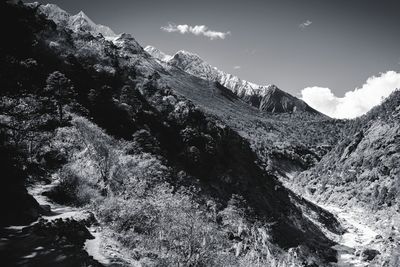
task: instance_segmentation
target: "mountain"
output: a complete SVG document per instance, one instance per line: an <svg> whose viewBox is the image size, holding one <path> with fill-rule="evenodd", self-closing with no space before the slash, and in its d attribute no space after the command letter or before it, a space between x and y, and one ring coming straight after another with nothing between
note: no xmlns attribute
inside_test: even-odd
<svg viewBox="0 0 400 267"><path fill-rule="evenodd" d="M92 42L88 47L84 42L77 45L93 56L101 55L103 62L92 65L96 69L113 73L117 72L118 68L112 66L112 57L107 55L114 44L121 49L117 51L118 65L129 67L133 65L143 74L150 76L156 71L160 76L160 83L171 88L192 101L205 112L221 119L250 142L254 151L258 154L263 167L281 177L285 177L289 173L301 171L308 168L318 161L331 145L336 142L342 123L337 120L332 120L326 116L311 109L300 100L281 91L274 86L264 87L259 90L264 95L255 94L241 94L242 98L230 94L228 89L219 82L214 83L210 75L208 79L190 75L180 67L159 60L159 58L169 59L169 61L177 62L177 58L188 59L184 62L197 62L205 68L222 73L203 61L199 56L186 52L178 52L174 59L154 48L147 47L148 52L153 51L155 57L150 57L130 34L122 34L113 38L100 43ZM226 73L227 84L238 80L254 91L255 85ZM271 112L258 111L241 100L261 106L267 111ZM55 22L65 26L69 28L68 24L56 19ZM52 9L58 11L51 13L64 14L54 6ZM196 65L187 68L196 70ZM74 34L85 32L75 30ZM40 11L43 6L38 6ZM54 16L49 16L53 20Z"/></svg>
<svg viewBox="0 0 400 267"><path fill-rule="evenodd" d="M262 166L276 175L283 178L311 167L320 160L322 155L330 149L331 145L335 144L340 134L344 121L332 119L310 108L302 101L272 86L266 89L263 97L255 95L242 95L242 98L220 83L214 81L208 76L210 72L201 72L197 75L190 75L176 64L170 64L156 59L162 69L158 70L164 83L192 101L206 112L221 119L250 142L253 149L257 154ZM177 62L175 58L190 58L187 62L196 62L191 68L198 71L197 65L202 64L210 70L215 69L203 61L199 56L180 51L170 61ZM278 112L268 112L253 108L244 101L252 101L270 111L280 111ZM155 56L165 58L165 54L152 48L152 51L158 51ZM174 79L169 75L164 75L164 71L173 75ZM150 46L144 49L150 51Z"/></svg>
<svg viewBox="0 0 400 267"><path fill-rule="evenodd" d="M10 37L10 42L2 42L0 51L1 73L1 146L22 152L16 159L20 164L9 163L10 168L25 172L21 181L10 178L11 183L41 185L40 181L52 184L52 189L44 193L60 205L71 205L90 211L92 220L83 220L74 228L75 222L60 218L54 223L35 220L36 213L28 219L33 222L33 228L17 239L13 232L1 240L15 244L25 243L24 250L32 244L30 239L39 237L40 247L70 251L58 260L66 266L66 260L75 257L75 249L82 251L86 225L96 228L96 220L103 236L117 239L109 243L123 246L116 251L128 251L125 257L134 265L231 266L252 266L258 264L269 266L327 266L337 260L336 242L325 233L342 234L343 228L332 214L289 191L271 171L266 171L260 161L271 155L280 155L272 158L288 164L284 171L297 169L288 163L296 162L305 168L319 155L303 144L322 137L323 131L332 136L337 123L326 117L298 112L294 114L267 114L251 107L239 99L237 95L219 83L196 77L173 65L165 66L145 52L131 35L123 34L110 40L91 26L81 13L78 22L56 8L46 17L40 6L10 5L0 2L0 20L14 25L6 28L3 33ZM20 189L18 195L8 191L9 187L1 187L1 195L9 198L1 204L11 203L26 191ZM34 259L26 258L24 264L40 262L42 267L49 258L45 253L38 253ZM268 97L283 109L290 106L287 102L274 99L276 94L281 98L286 96L276 90ZM53 94L61 86L66 94ZM7 244L0 249L15 248ZM24 255L13 255L18 261ZM105 243L104 248L114 249ZM74 23L85 26L73 27ZM39 246L36 241L33 251Z"/></svg>
<svg viewBox="0 0 400 267"><path fill-rule="evenodd" d="M368 247L374 247L382 253L386 259L392 259L385 262L389 266L399 266L399 257L398 248L400 244L400 167L399 163L400 157L400 91L395 91L378 106L374 108L364 115L348 122L343 131L343 136L333 148L313 167L288 181L288 185L301 194L326 205L334 205L351 212L361 211L361 220L365 222L373 222L375 231L379 232L378 238L373 239L368 243Z"/></svg>
<svg viewBox="0 0 400 267"><path fill-rule="evenodd" d="M206 80L215 81L228 88L236 94L240 96L257 94L262 95L267 91L269 86L260 86L241 79L231 74L228 74L212 66L206 62L199 56L196 54L182 50L177 52L172 56L166 54L154 47L150 46L147 46L143 49L151 55L162 62L164 62L181 69L195 76Z"/></svg>
<svg viewBox="0 0 400 267"><path fill-rule="evenodd" d="M344 138L312 168L299 176L299 181L306 191L329 203L333 201L342 205L355 206L360 206L375 210L400 211L400 169L397 163L400 156L400 91L395 91L380 105L374 108L365 115L349 122L343 130Z"/></svg>
<svg viewBox="0 0 400 267"><path fill-rule="evenodd" d="M261 110L271 112L283 113L300 111L304 111L317 114L320 113L315 110L309 106L303 101L281 90L275 86L270 86L268 91L265 94L260 100L260 104L259 105ZM253 99L249 101L254 101Z"/></svg>
<svg viewBox="0 0 400 267"><path fill-rule="evenodd" d="M92 66L99 71L106 71L113 75L117 72L119 67L113 66L115 56L119 57L117 64L121 66L131 67L133 65L143 74L150 76L156 71L160 76L160 83L175 90L179 93L192 101L205 112L218 117L237 131L252 144L252 148L259 156L262 165L279 176L285 177L287 173L297 172L308 168L317 162L338 133L340 128L335 120L331 120L322 114L309 112L303 112L297 107L302 106L300 100L283 94L278 94L279 90L270 90L279 97L264 95L263 107L271 111L284 111L290 109L297 111L293 113L271 113L267 115L259 112L234 95L229 93L229 89L219 84L190 75L182 69L149 56L131 35L125 33L110 39L106 38L99 42L93 42L91 35L86 37L86 41L76 44L82 50L94 57L101 56L102 62ZM68 20L58 18L70 18L67 13L52 5L35 6L41 14L49 14L49 18L60 26L72 29L74 35L88 33L77 28L71 28ZM55 40L50 44L64 54L75 53L71 50L63 51ZM249 101L257 101L261 103L258 96L245 95L243 99L250 97ZM114 45L120 48L114 55L108 55ZM165 53L152 49L158 56L165 58ZM46 8L51 10L46 13L41 12ZM90 47L85 43L92 40ZM88 32L93 34L97 37L97 33ZM261 123L264 127L258 127ZM288 98L290 103L284 99Z"/></svg>
<svg viewBox="0 0 400 267"><path fill-rule="evenodd" d="M153 57L161 62L167 62L172 58L171 56L166 54L160 50L152 46L147 46L143 49Z"/></svg>
<svg viewBox="0 0 400 267"><path fill-rule="evenodd" d="M185 51L179 51L172 56L166 54L156 48L151 46L148 46L143 49L155 58L161 62L181 69L190 74L203 79L217 82L229 89L237 95L247 103L263 111L279 113L288 112L304 111L319 114L319 112L310 107L303 101L279 89L274 85L261 86L241 79L236 76L224 72L209 64L196 54Z"/></svg>
<svg viewBox="0 0 400 267"><path fill-rule="evenodd" d="M91 34L96 35L100 34L107 39L112 39L118 37L109 27L102 25L94 23L83 11L81 11L75 15L71 15L57 6L53 4L40 5L36 3L37 9L38 7L39 12L43 14L53 21L58 25L68 28L74 31L90 32Z"/></svg>

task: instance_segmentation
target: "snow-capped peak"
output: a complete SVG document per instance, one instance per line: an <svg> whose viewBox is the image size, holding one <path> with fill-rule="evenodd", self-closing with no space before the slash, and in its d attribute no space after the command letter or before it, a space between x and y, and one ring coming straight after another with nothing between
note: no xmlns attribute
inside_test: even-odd
<svg viewBox="0 0 400 267"><path fill-rule="evenodd" d="M48 19L53 20L56 24L64 26L67 26L68 22L69 22L70 16L67 12L56 5L54 4L39 5L39 12L40 12L45 15Z"/></svg>
<svg viewBox="0 0 400 267"><path fill-rule="evenodd" d="M156 48L152 46L149 45L144 48L144 49L146 52L158 60L162 61L163 62L167 62L173 57L169 55L168 55Z"/></svg>
<svg viewBox="0 0 400 267"><path fill-rule="evenodd" d="M88 17L87 16L82 10L75 15L75 16L84 18L85 19L92 22L90 18Z"/></svg>
<svg viewBox="0 0 400 267"><path fill-rule="evenodd" d="M72 16L58 6L54 4L48 4L39 6L39 11L53 21L58 25L68 28L76 32L82 31L86 31L96 36L100 34L107 39L115 39L118 35L113 32L109 27L99 24L94 23L83 11L81 11L75 15Z"/></svg>
<svg viewBox="0 0 400 267"><path fill-rule="evenodd" d="M131 34L125 33L120 34L120 35L113 39L113 43L117 46L123 48L124 51L126 52L135 54L143 51L143 49L140 45Z"/></svg>
<svg viewBox="0 0 400 267"><path fill-rule="evenodd" d="M191 74L200 78L218 82L240 96L257 94L261 97L265 95L271 86L271 85L262 86L243 80L238 77L228 73L226 73L211 65L205 61L198 55L194 53L183 50L178 51L172 56L167 55L158 49L151 46L149 46L144 49L155 58L168 64L179 68Z"/></svg>
<svg viewBox="0 0 400 267"><path fill-rule="evenodd" d="M170 66L177 67L194 76L210 81L218 82L220 84L229 89L243 100L251 105L264 111L277 112L284 112L307 111L314 113L317 112L311 108L303 101L281 90L276 86L272 84L266 85L259 85L243 80L236 76L222 71L203 60L199 55L183 50L178 51L172 56L167 55L155 47L149 46L145 47L145 51L161 62Z"/></svg>

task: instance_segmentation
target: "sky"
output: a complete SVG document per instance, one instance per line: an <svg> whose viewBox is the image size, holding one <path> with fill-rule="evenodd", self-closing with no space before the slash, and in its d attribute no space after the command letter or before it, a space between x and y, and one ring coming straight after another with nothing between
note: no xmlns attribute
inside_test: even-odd
<svg viewBox="0 0 400 267"><path fill-rule="evenodd" d="M321 109L321 105L332 105L323 112L333 116L340 117L334 110L340 108L339 102L346 98L347 93L364 87L372 78L383 79L396 77L400 70L400 1L396 0L212 0L139 0L88 0L50 0L65 10L74 14L82 10L95 22L108 26L118 33L124 32L131 33L142 46L152 45L168 54L172 54L181 49L196 53L209 63L226 72L234 74L243 79L263 85L274 84L283 90L302 98L312 106ZM324 97L332 96L336 101L326 102L314 99L320 94ZM378 94L378 98L387 96L386 91ZM38 1L45 4L49 1ZM389 85L397 85L397 81Z"/></svg>

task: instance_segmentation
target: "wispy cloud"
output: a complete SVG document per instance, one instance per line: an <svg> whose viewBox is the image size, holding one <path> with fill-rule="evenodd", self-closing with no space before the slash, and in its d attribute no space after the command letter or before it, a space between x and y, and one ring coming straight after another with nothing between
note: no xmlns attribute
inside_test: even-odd
<svg viewBox="0 0 400 267"><path fill-rule="evenodd" d="M306 20L306 21L300 24L299 23L299 28L303 30L310 26L312 23L312 21L308 20Z"/></svg>
<svg viewBox="0 0 400 267"><path fill-rule="evenodd" d="M181 34L191 33L192 34L199 36L204 36L210 38L211 40L218 39L225 39L228 34L229 36L230 32L231 31L225 32L221 32L210 30L207 26L203 25L197 25L193 26L185 24L181 25L177 25L172 23L170 23L166 26L162 26L161 29L162 30L169 33L173 32L177 32Z"/></svg>
<svg viewBox="0 0 400 267"><path fill-rule="evenodd" d="M300 97L312 107L323 113L335 118L353 118L364 114L372 108L380 103L382 99L390 95L395 90L400 87L400 72L388 71L385 73L381 73L380 76L373 76L367 79L367 81L363 84L361 88L357 88L352 91L348 91L343 97L336 97L330 88L314 86L303 89L301 93L302 97Z"/></svg>
<svg viewBox="0 0 400 267"><path fill-rule="evenodd" d="M241 66L237 65L232 68L236 70L241 69Z"/></svg>
<svg viewBox="0 0 400 267"><path fill-rule="evenodd" d="M253 55L256 54L256 50L254 49L246 49L243 51L247 54Z"/></svg>

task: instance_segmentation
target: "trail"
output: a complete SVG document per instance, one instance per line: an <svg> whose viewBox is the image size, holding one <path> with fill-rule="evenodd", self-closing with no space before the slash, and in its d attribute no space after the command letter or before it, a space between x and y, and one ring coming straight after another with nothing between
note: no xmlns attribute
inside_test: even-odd
<svg viewBox="0 0 400 267"><path fill-rule="evenodd" d="M86 239L83 248L71 246L67 247L62 245L55 247L51 241L36 235L32 236L30 231L25 230L38 223L41 218L49 221L73 219L77 221L81 221L93 218L94 214L84 208L73 207L59 204L54 202L42 193L49 191L58 185L58 181L54 180L51 184L45 184L37 183L27 188L29 194L33 196L40 205L49 211L47 215L43 215L36 221L29 225L15 226L11 226L0 229L0 255L7 266L7 261L14 266L53 266L57 265L64 266L77 266L83 262L80 260L89 260L89 266L138 266L138 262L130 258L130 252L121 245L118 241L114 239L111 232L97 224L94 224L86 228L94 238L92 239ZM77 255L82 249L88 253L95 261L91 262L84 253Z"/></svg>
<svg viewBox="0 0 400 267"><path fill-rule="evenodd" d="M87 219L90 215L90 213L82 209L58 204L52 201L47 197L43 195L43 193L50 190L58 185L57 181L47 185L37 184L28 188L28 192L35 198L40 205L48 205L50 208L53 214L48 216L41 216L45 219L51 221L57 219L64 219L68 218L78 220L82 220ZM101 245L102 243L102 236L99 227L93 226L87 228L95 238L86 240L84 248L88 253L92 257L99 262L104 265L110 264L110 261L105 254L106 254Z"/></svg>
<svg viewBox="0 0 400 267"><path fill-rule="evenodd" d="M88 253L91 256L100 263L105 266L136 266L135 262L130 260L127 252L122 248L118 242L113 239L99 226L91 226L87 228L94 238L95 239L87 239L85 243L84 248ZM28 191L37 201L41 205L49 205L54 215L46 216L41 217L48 220L54 220L58 218L64 219L69 218L77 220L85 220L92 214L85 209L68 206L58 204L52 201L46 196L43 195L43 193L50 190L58 185L57 179L48 185L37 184L29 188Z"/></svg>

